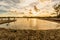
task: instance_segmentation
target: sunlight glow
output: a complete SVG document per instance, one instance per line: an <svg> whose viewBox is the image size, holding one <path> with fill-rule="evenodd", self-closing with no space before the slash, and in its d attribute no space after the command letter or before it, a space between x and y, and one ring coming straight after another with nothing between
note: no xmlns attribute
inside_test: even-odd
<svg viewBox="0 0 60 40"><path fill-rule="evenodd" d="M34 16L40 15L40 16L42 15L43 16L51 15L54 12L56 11L53 9L53 7L52 7L54 3L52 2L52 0L20 0L20 3L16 3L16 4L14 3L14 4L12 3L12 4L8 4L8 3L2 2L0 3L0 5L4 5L0 7L0 9L4 8L4 10L9 10L9 11L12 10L12 11L14 10L17 11L17 14L24 13L24 15L34 15ZM9 9L6 8L5 7L11 7ZM4 7L4 6L6 6ZM12 5L13 4L13 5ZM11 6L10 5L11 5ZM43 15L42 14L43 14Z"/></svg>

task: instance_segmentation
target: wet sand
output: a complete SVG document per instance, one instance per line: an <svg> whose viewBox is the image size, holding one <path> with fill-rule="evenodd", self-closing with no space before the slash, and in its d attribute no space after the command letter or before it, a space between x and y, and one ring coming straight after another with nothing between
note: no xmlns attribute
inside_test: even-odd
<svg viewBox="0 0 60 40"><path fill-rule="evenodd" d="M0 28L0 40L60 40L60 29L56 29L48 30L21 30L9 29Z"/></svg>

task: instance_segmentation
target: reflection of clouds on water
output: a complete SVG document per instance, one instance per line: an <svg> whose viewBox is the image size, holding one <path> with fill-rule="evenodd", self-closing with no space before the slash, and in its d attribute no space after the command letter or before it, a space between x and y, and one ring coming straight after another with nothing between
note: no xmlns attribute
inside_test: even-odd
<svg viewBox="0 0 60 40"><path fill-rule="evenodd" d="M60 23L57 23L57 24L56 28L60 28Z"/></svg>
<svg viewBox="0 0 60 40"><path fill-rule="evenodd" d="M44 29L42 30L51 29L59 29L60 28L60 24L56 23L57 22L52 22L44 20L37 19L33 18L29 18L27 21L27 18L17 18L17 21L15 23L13 22L8 25L10 26L6 26L6 24L4 24L0 25L1 28L5 28L14 29L32 29L33 30L35 29L38 30L36 29L41 30Z"/></svg>

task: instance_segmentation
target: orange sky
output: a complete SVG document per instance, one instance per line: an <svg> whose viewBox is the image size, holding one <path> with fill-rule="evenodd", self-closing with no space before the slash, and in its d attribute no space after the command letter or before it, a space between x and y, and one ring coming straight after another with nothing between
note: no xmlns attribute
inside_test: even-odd
<svg viewBox="0 0 60 40"><path fill-rule="evenodd" d="M28 14L31 9L31 13L35 15L45 16L49 16L54 12L55 12L52 6L53 4L52 0L32 0L34 1L30 0L20 0L20 3L16 3L16 7L15 4L13 8L12 6L9 10L14 11L16 10L20 15L21 12L25 12L23 13ZM0 3L0 4L4 5L2 4L7 5L9 4L6 4L3 2ZM34 6L36 6L36 8L34 9ZM36 9L37 7L38 11L35 10Z"/></svg>

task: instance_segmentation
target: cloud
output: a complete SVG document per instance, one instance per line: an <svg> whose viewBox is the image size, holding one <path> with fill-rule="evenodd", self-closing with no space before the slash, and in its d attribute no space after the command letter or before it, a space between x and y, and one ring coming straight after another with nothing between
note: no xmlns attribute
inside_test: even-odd
<svg viewBox="0 0 60 40"><path fill-rule="evenodd" d="M0 0L0 10L4 10L2 11L9 10L14 10L21 11L19 10L25 11L20 8L22 8L27 7L29 10L29 7L34 8L31 6L34 6L32 5L36 3L36 7L37 5L39 9L43 10L44 9L49 10L50 13L50 10L53 10L52 6L59 2L60 2L60 0L51 0L51 3L50 1L46 1L43 3L44 2L40 2L37 0Z"/></svg>
<svg viewBox="0 0 60 40"><path fill-rule="evenodd" d="M4 10L2 11L8 10L12 8L17 8L17 5L16 7L17 3L21 3L20 2L19 0L0 0L0 10Z"/></svg>

